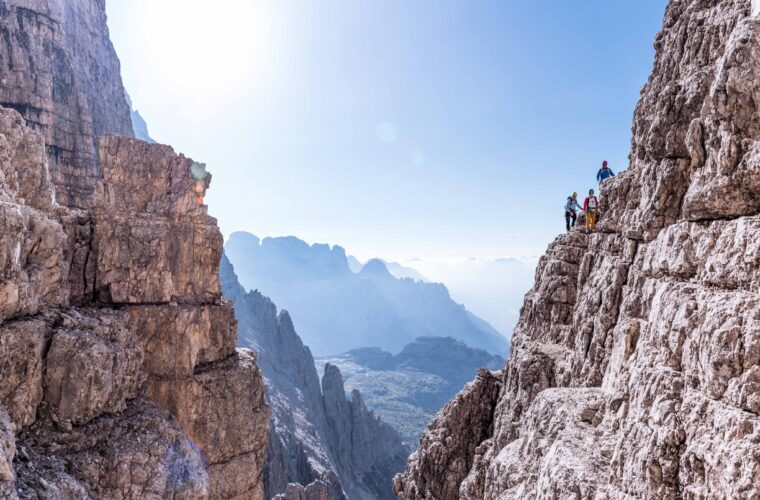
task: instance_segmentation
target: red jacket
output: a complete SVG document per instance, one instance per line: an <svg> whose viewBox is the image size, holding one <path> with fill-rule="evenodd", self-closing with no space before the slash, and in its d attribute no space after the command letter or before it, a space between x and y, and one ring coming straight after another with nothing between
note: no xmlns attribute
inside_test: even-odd
<svg viewBox="0 0 760 500"><path fill-rule="evenodd" d="M585 198L583 206L583 210L586 211L591 197L590 196ZM594 208L597 210L599 209L599 201L597 197L593 195L593 198L595 202Z"/></svg>

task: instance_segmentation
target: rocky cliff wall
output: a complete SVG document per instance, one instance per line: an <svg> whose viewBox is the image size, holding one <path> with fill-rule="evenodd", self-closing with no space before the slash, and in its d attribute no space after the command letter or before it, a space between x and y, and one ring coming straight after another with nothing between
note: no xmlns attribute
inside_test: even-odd
<svg viewBox="0 0 760 500"><path fill-rule="evenodd" d="M248 346L259 354L260 364L266 384L267 399L272 408L273 415L264 471L266 496L290 500L309 498L364 500L393 498L391 483L393 475L402 470L408 451L397 432L367 409L358 391L353 391L349 399L346 394L342 376L337 367L327 364L321 382L309 348L301 341L287 312L278 312L276 306L257 291L244 292L229 261L224 256L221 268L223 293L232 300L239 321L240 345Z"/></svg>
<svg viewBox="0 0 760 500"><path fill-rule="evenodd" d="M94 187L93 206L89 211L67 209L55 201L43 136L27 127L19 113L0 107L0 381L0 496L29 498L263 498L263 464L270 411L265 402L263 381L250 351L236 351L236 324L231 305L222 299L218 271L223 241L214 220L196 200L196 183L191 177L192 161L163 146L115 136L101 137L99 150L101 173Z"/></svg>
<svg viewBox="0 0 760 500"><path fill-rule="evenodd" d="M32 128L40 132L44 138L47 157L58 200L63 205L89 208L98 174L97 153L97 139L105 133L132 136L130 110L126 101L120 74L120 65L109 38L103 0L3 0L0 4L0 105L17 110Z"/></svg>
<svg viewBox="0 0 760 500"><path fill-rule="evenodd" d="M443 409L422 439L420 447L394 482L395 491L404 499L433 498L757 498L760 487L760 305L758 300L760 181L760 20L751 17L751 0L672 0L666 10L663 29L657 38L654 69L635 112L630 169L603 185L604 217L596 234L575 231L557 238L539 264L534 288L527 294L510 356L502 372L483 374Z"/></svg>

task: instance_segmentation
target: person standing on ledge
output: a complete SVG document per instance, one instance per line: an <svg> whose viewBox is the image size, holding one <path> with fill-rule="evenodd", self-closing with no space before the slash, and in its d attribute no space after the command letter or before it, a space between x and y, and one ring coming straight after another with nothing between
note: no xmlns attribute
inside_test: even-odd
<svg viewBox="0 0 760 500"><path fill-rule="evenodd" d="M608 178L615 176L614 172L608 167L608 161L604 160L601 168L598 172L596 178L601 190L601 183Z"/></svg>
<svg viewBox="0 0 760 500"><path fill-rule="evenodd" d="M590 189L588 197L585 198L583 208L585 215L586 227L589 232L595 231L597 217L597 213L599 205L599 200L595 195L593 189Z"/></svg>
<svg viewBox="0 0 760 500"><path fill-rule="evenodd" d="M565 211L566 227L567 231L569 232L576 222L577 216L577 211L582 210L577 200L577 193L573 193L567 200L565 207Z"/></svg>

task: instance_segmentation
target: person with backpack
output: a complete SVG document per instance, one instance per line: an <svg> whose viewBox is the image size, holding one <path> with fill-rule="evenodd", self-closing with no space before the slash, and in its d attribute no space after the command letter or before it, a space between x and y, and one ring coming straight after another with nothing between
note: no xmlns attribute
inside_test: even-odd
<svg viewBox="0 0 760 500"><path fill-rule="evenodd" d="M594 231L596 226L597 217L599 206L599 200L595 195L593 189L590 188L588 197L585 198L583 208L584 214L585 212L586 227L589 232Z"/></svg>
<svg viewBox="0 0 760 500"><path fill-rule="evenodd" d="M596 178L601 188L601 183L605 180L616 175L614 173L608 166L608 161L604 160L601 168L598 172Z"/></svg>
<svg viewBox="0 0 760 500"><path fill-rule="evenodd" d="M571 196L568 197L565 207L565 211L566 227L567 231L569 232L576 222L577 216L577 211L582 210L577 200L577 193L574 192Z"/></svg>

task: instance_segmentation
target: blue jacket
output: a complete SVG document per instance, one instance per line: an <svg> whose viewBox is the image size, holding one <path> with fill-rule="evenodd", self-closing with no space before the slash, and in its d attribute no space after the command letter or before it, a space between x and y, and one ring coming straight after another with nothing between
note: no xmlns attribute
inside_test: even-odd
<svg viewBox="0 0 760 500"><path fill-rule="evenodd" d="M597 176L597 182L600 182L610 177L615 176L614 172L609 167L605 169L603 168L602 168L598 171Z"/></svg>
<svg viewBox="0 0 760 500"><path fill-rule="evenodd" d="M572 197L568 197L567 204L566 202L565 209L566 211L573 212L582 210L582 209L578 203L577 200L573 200Z"/></svg>

